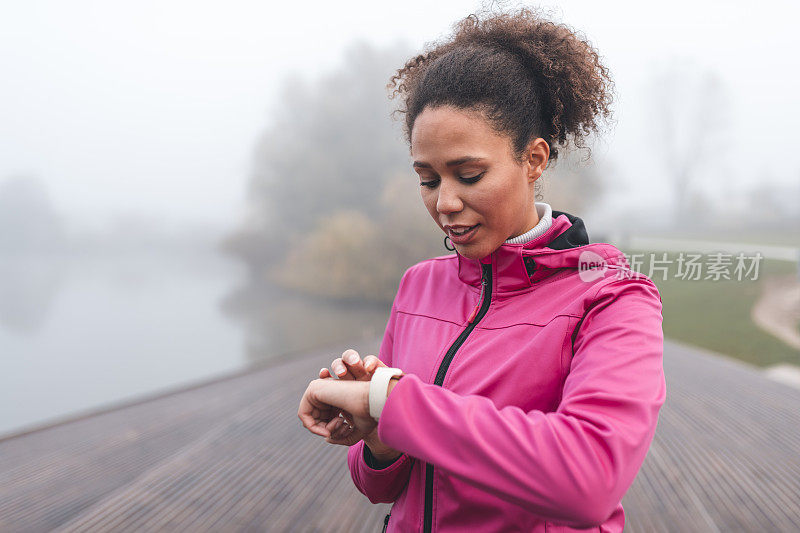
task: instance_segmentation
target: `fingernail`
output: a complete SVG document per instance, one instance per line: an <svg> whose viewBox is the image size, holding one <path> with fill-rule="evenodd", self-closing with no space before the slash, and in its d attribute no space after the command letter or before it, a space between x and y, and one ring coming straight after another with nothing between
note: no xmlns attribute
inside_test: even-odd
<svg viewBox="0 0 800 533"><path fill-rule="evenodd" d="M351 364L356 364L359 360L360 362L360 357L358 353L354 351L352 351L346 355L345 358L346 361Z"/></svg>
<svg viewBox="0 0 800 533"><path fill-rule="evenodd" d="M333 366L334 372L338 375L343 374L346 372L346 368L342 365L338 365L338 364Z"/></svg>

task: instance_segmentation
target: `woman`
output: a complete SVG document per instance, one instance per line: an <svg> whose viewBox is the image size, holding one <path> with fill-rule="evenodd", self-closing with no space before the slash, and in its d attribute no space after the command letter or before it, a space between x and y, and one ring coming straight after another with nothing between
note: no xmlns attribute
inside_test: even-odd
<svg viewBox="0 0 800 533"><path fill-rule="evenodd" d="M582 219L535 201L537 181L569 137L580 147L584 135L597 130L596 117L609 115L610 80L595 51L565 26L554 24L525 9L480 20L474 14L459 23L452 37L407 62L391 80L404 97L406 134L425 207L453 243L456 253L423 261L409 268L402 277L378 356L361 357L351 349L331 363L336 380L326 368L307 388L297 412L305 427L330 443L349 445L348 463L355 486L373 502L394 502L388 521L388 531L570 531L583 528L611 532L623 531L624 513L620 503L646 456L666 393L663 371L661 297L650 278L631 272L623 255L612 244L590 243Z"/></svg>

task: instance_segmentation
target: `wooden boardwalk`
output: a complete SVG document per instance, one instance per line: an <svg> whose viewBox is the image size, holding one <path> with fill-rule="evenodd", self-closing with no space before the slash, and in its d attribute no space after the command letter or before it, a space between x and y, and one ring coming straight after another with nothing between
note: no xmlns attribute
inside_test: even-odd
<svg viewBox="0 0 800 533"><path fill-rule="evenodd" d="M346 464L346 448L328 445L302 428L295 414L301 393L318 371L350 344L286 358L249 372L0 441L0 531L302 531L337 532L380 531L388 505L373 505L354 488ZM626 532L800 531L800 391L770 380L744 364L670 342L664 346L669 398L661 412L656 437L641 472L622 502L626 510ZM376 341L351 344L362 354L375 353Z"/></svg>

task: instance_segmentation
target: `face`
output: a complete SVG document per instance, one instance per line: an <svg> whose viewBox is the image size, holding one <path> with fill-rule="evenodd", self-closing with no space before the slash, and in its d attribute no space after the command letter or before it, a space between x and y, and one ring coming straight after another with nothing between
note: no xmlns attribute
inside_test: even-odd
<svg viewBox="0 0 800 533"><path fill-rule="evenodd" d="M506 240L526 232L538 223L538 216L534 207L535 197L534 185L546 166L550 149L544 139L539 138L528 145L524 162L514 160L510 138L494 131L480 113L447 107L425 108L416 118L411 135L411 152L414 168L419 177L422 200L435 222L449 237L459 254L472 259L481 259L497 249Z"/></svg>

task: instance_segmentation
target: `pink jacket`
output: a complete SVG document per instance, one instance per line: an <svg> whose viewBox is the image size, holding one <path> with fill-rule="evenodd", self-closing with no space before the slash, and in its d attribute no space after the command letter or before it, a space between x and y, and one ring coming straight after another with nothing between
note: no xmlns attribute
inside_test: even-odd
<svg viewBox="0 0 800 533"><path fill-rule="evenodd" d="M581 218L554 210L552 227L543 235L525 244L504 244L483 260L470 260L458 254L432 258L410 267L402 277L379 353L380 360L407 373L389 394L377 427L382 442L405 453L389 465L377 462L362 441L348 449L348 465L355 485L372 503L393 502L387 532L478 531L566 532L589 527L591 531L622 532L625 516L620 502L640 469L655 432L659 410L665 400L661 298L653 281L630 270L624 256L611 244L590 244ZM579 269L579 261L589 258L606 262L593 270Z"/></svg>

